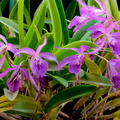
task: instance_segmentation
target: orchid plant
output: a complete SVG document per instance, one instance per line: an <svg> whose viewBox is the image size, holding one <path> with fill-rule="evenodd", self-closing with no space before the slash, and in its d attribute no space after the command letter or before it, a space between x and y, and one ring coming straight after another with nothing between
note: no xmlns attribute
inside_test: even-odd
<svg viewBox="0 0 120 120"><path fill-rule="evenodd" d="M120 104L120 62L120 25L119 27L120 17L116 0L90 0L86 1L82 0L72 0L65 11L63 2L59 0L43 0L36 10L33 19L30 15L30 0L7 0L3 0L0 2L1 8L1 13L3 12L9 1L10 4L9 17L3 17L1 14L0 21L0 69L0 117L4 113L6 115L17 114L20 119L27 118L38 120L42 120L81 119L89 120L96 119L109 119L113 118L115 120L120 118L120 112L119 108ZM71 107L69 112L67 106L71 103L75 104Z"/></svg>

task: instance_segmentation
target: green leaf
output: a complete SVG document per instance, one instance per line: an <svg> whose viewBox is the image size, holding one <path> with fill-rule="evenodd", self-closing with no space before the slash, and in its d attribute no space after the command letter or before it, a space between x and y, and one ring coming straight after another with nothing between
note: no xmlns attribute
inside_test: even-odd
<svg viewBox="0 0 120 120"><path fill-rule="evenodd" d="M13 110L12 109L11 105L10 107L0 108L0 113L2 113L9 110Z"/></svg>
<svg viewBox="0 0 120 120"><path fill-rule="evenodd" d="M18 91L14 92L14 93L9 90L5 88L4 89L4 93L5 95L8 99L13 101L17 96L18 95Z"/></svg>
<svg viewBox="0 0 120 120"><path fill-rule="evenodd" d="M18 24L13 21L10 19L4 17L0 17L0 22L6 26L12 29L14 32L19 33L18 30Z"/></svg>
<svg viewBox="0 0 120 120"><path fill-rule="evenodd" d="M72 50L64 49L59 49L53 54L57 57L58 61L60 61L66 57L68 57L68 56L76 54L76 52ZM63 48L72 48L70 47L78 48L82 45L90 46L91 48L96 46L93 42L85 41L75 41L77 42L73 42L64 46Z"/></svg>
<svg viewBox="0 0 120 120"><path fill-rule="evenodd" d="M39 31L40 35L41 34L43 27L46 15L46 0L43 0L41 4L39 6L37 10L34 18L27 33L25 37L25 46L28 47L35 49L36 49L36 45L38 44L37 35L36 37L36 32L34 30L34 26L36 26Z"/></svg>
<svg viewBox="0 0 120 120"><path fill-rule="evenodd" d="M71 20L73 17L75 13L77 6L77 2L74 0L69 4L69 5L66 10L66 18L69 20Z"/></svg>
<svg viewBox="0 0 120 120"><path fill-rule="evenodd" d="M96 91L97 87L90 85L79 85L77 86L76 86L69 88L63 90L58 93L51 98L46 104L44 108L44 111L47 112L61 104L72 99L87 95L92 93Z"/></svg>
<svg viewBox="0 0 120 120"><path fill-rule="evenodd" d="M81 83L85 83L94 84L106 86L113 86L113 84L110 80L109 78L108 80L108 78L101 75L98 75L85 72L83 76L80 78L79 79Z"/></svg>
<svg viewBox="0 0 120 120"><path fill-rule="evenodd" d="M65 87L68 87L68 81L65 79L61 77L53 75L47 73L49 76L53 78L53 80L55 80L59 83Z"/></svg>
<svg viewBox="0 0 120 120"><path fill-rule="evenodd" d="M85 57L84 56L84 61L88 68L90 73L98 75L101 75L102 74L100 69L97 64L93 61Z"/></svg>
<svg viewBox="0 0 120 120"><path fill-rule="evenodd" d="M58 47L61 45L62 35L62 29L61 24L60 17L57 6L55 0L47 0L48 7L50 12L51 19L53 31L52 31L54 34L54 45ZM54 53L57 49L55 48L53 49Z"/></svg>
<svg viewBox="0 0 120 120"><path fill-rule="evenodd" d="M37 110L37 114L38 113L41 113L38 108L38 111L37 108L37 107L34 103L28 102L19 102L15 104L12 109L13 110L21 112L30 113L35 113L36 111Z"/></svg>
<svg viewBox="0 0 120 120"><path fill-rule="evenodd" d="M65 14L62 2L61 0L56 0L56 4L58 9L60 18L62 29L62 39L63 45L67 44L69 40L68 27L67 26Z"/></svg>
<svg viewBox="0 0 120 120"><path fill-rule="evenodd" d="M46 120L46 118L49 118L49 120L56 120L56 116L57 117L59 113L62 108L61 104L60 106L58 106L50 111L46 114L45 119L43 117L43 120Z"/></svg>
<svg viewBox="0 0 120 120"><path fill-rule="evenodd" d="M18 26L19 36L19 41L20 39L19 43L21 49L22 48L24 47L24 35L23 22L23 15L24 11L23 13L24 9L24 0L19 0L18 5Z"/></svg>
<svg viewBox="0 0 120 120"><path fill-rule="evenodd" d="M84 72L84 75L83 72L81 76L81 71L79 74L79 79L80 83L94 84L98 85L107 86L113 86L113 84L110 80L109 78L108 80L108 78L101 75L92 74L90 73ZM76 78L75 80L75 75L73 74L69 74L65 76L64 77L64 78L70 80L67 82L75 82Z"/></svg>
<svg viewBox="0 0 120 120"><path fill-rule="evenodd" d="M92 19L92 20L89 21L77 31L75 35L71 38L70 43L75 41L84 40L88 38L92 32L93 31L87 31L88 28L95 24L97 24L101 22L102 21L97 21ZM84 39L83 40L83 38L84 38Z"/></svg>

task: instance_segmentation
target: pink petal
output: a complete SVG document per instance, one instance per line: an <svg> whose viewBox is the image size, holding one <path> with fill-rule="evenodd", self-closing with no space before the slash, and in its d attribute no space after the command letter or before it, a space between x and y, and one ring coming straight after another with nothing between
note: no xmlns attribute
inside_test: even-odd
<svg viewBox="0 0 120 120"><path fill-rule="evenodd" d="M5 72L0 73L0 78L1 78L5 77L8 72L12 70L15 70L17 68L9 68L4 71Z"/></svg>
<svg viewBox="0 0 120 120"><path fill-rule="evenodd" d="M29 79L32 85L37 92L38 92L38 88L36 83L32 76L29 74Z"/></svg>
<svg viewBox="0 0 120 120"><path fill-rule="evenodd" d="M7 50L11 51L13 54L17 51L16 47L13 45L9 43L7 45Z"/></svg>
<svg viewBox="0 0 120 120"><path fill-rule="evenodd" d="M33 59L32 57L30 63L31 69L34 75L39 76L44 76L47 71L48 67L48 63L44 60L41 59L37 60L33 60Z"/></svg>
<svg viewBox="0 0 120 120"><path fill-rule="evenodd" d="M80 64L78 59L73 60L75 61L70 62L68 68L70 73L75 73L73 74L79 73L81 66L82 63L81 62Z"/></svg>
<svg viewBox="0 0 120 120"><path fill-rule="evenodd" d="M79 55L73 55L68 57L67 57L62 60L58 65L58 70L59 72L62 67L76 59L78 56Z"/></svg>
<svg viewBox="0 0 120 120"><path fill-rule="evenodd" d="M36 51L37 54L39 54L43 46L44 47L45 46L47 42L47 38L45 37L44 36L44 41L42 45L39 45Z"/></svg>
<svg viewBox="0 0 120 120"><path fill-rule="evenodd" d="M3 43L7 44L7 41L5 37L1 35L0 34L0 38L5 42Z"/></svg>
<svg viewBox="0 0 120 120"><path fill-rule="evenodd" d="M29 48L22 48L18 50L17 51L14 56L16 56L20 54L21 53L25 53L29 55L34 56L36 53L33 49Z"/></svg>
<svg viewBox="0 0 120 120"><path fill-rule="evenodd" d="M55 56L51 53L43 52L45 53L40 53L39 55L43 58L47 59L48 60L52 60L56 61L57 64L58 62Z"/></svg>

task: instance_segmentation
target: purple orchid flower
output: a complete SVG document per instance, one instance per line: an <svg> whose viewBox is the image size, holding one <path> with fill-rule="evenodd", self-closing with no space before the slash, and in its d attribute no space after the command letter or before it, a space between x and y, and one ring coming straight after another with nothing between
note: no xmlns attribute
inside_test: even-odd
<svg viewBox="0 0 120 120"><path fill-rule="evenodd" d="M120 60L116 59L112 59L109 61L108 70L108 75L110 78L110 79L113 83L114 84L113 89L115 94L117 95L117 93L116 89L120 87L120 72L118 72L118 69L120 71L120 66L119 68L120 64L120 62L119 64Z"/></svg>
<svg viewBox="0 0 120 120"><path fill-rule="evenodd" d="M82 9L81 7L80 12L81 16L75 16L72 20L68 26L69 29L76 25L76 26L73 31L75 32L88 22L89 20L93 19L99 21L104 21L107 19L99 15L107 13L108 14L105 8L103 3L99 0L95 0L98 4L100 7L100 9L97 8L93 6L88 6L81 0L77 0L78 3L82 5Z"/></svg>
<svg viewBox="0 0 120 120"><path fill-rule="evenodd" d="M42 77L38 77L40 78L30 75L32 74L29 74L29 79L33 87L36 91L36 95L35 100L38 100L39 97L42 89L46 89L49 88L50 90L48 82L50 82L52 80L50 76L46 75Z"/></svg>
<svg viewBox="0 0 120 120"><path fill-rule="evenodd" d="M75 55L69 56L63 59L58 65L58 70L60 71L62 67L68 64L69 64L68 67L69 72L75 74L76 80L79 84L78 75L79 71L80 73L80 69L84 61L83 60L85 52L84 54L84 52L90 48L89 46L81 45L78 50L78 48L60 48L56 47L56 48L61 49L69 49L77 52L78 54L79 55Z"/></svg>
<svg viewBox="0 0 120 120"><path fill-rule="evenodd" d="M29 80L28 71L27 73L26 69L20 67L22 66L19 65L13 65L12 67L5 70L4 72L0 73L0 78L1 78L5 77L8 72L13 71L10 77L6 82L8 87L11 92L16 92L18 90L20 90L18 89L22 86L22 82L23 84L25 80Z"/></svg>
<svg viewBox="0 0 120 120"><path fill-rule="evenodd" d="M15 56L21 53L25 53L31 56L32 56L29 63L30 63L30 67L34 76L38 77L41 76L41 77L44 76L48 68L48 63L43 59L52 60L53 60L57 62L58 64L57 60L53 55L53 54L45 52L41 53L40 52L43 46L46 45L47 39L46 41L46 37L45 36L43 44L38 46L37 50L35 52L33 49L29 48L23 48L19 50L15 53Z"/></svg>
<svg viewBox="0 0 120 120"><path fill-rule="evenodd" d="M89 31L98 32L98 31L103 34L103 38L101 40L101 44L96 51L93 52L98 52L101 48L102 50L102 48L105 44L109 45L114 55L116 55L116 56L120 54L120 46L119 48L120 44L120 41L119 43L120 37L120 32L117 32L111 33L112 29L115 29L116 25L119 21L115 22L111 22L111 24L107 27L106 28L104 24L99 24L91 26L88 30ZM92 52L91 53L92 55Z"/></svg>
<svg viewBox="0 0 120 120"><path fill-rule="evenodd" d="M17 50L14 45L11 44L7 42L7 41L4 36L0 35L0 39L4 40L2 41L4 42L0 42L0 54L4 54L2 57L1 59L0 57L0 69L1 69L4 62L6 56L4 53L8 51L12 52L14 54Z"/></svg>

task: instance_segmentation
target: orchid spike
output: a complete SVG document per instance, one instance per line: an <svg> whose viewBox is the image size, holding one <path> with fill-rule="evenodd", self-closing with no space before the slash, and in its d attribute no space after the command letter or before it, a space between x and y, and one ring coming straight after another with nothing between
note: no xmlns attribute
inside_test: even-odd
<svg viewBox="0 0 120 120"><path fill-rule="evenodd" d="M43 44L38 46L37 50L35 52L33 49L29 48L23 48L18 50L15 54L15 56L21 53L25 53L31 56L32 56L29 62L31 70L32 70L33 75L40 77L38 76L44 76L45 74L48 69L48 63L43 59L52 60L53 60L57 62L58 64L57 60L53 55L53 54L45 52L41 53L40 52L42 48L46 45L47 41L47 40L45 36Z"/></svg>

